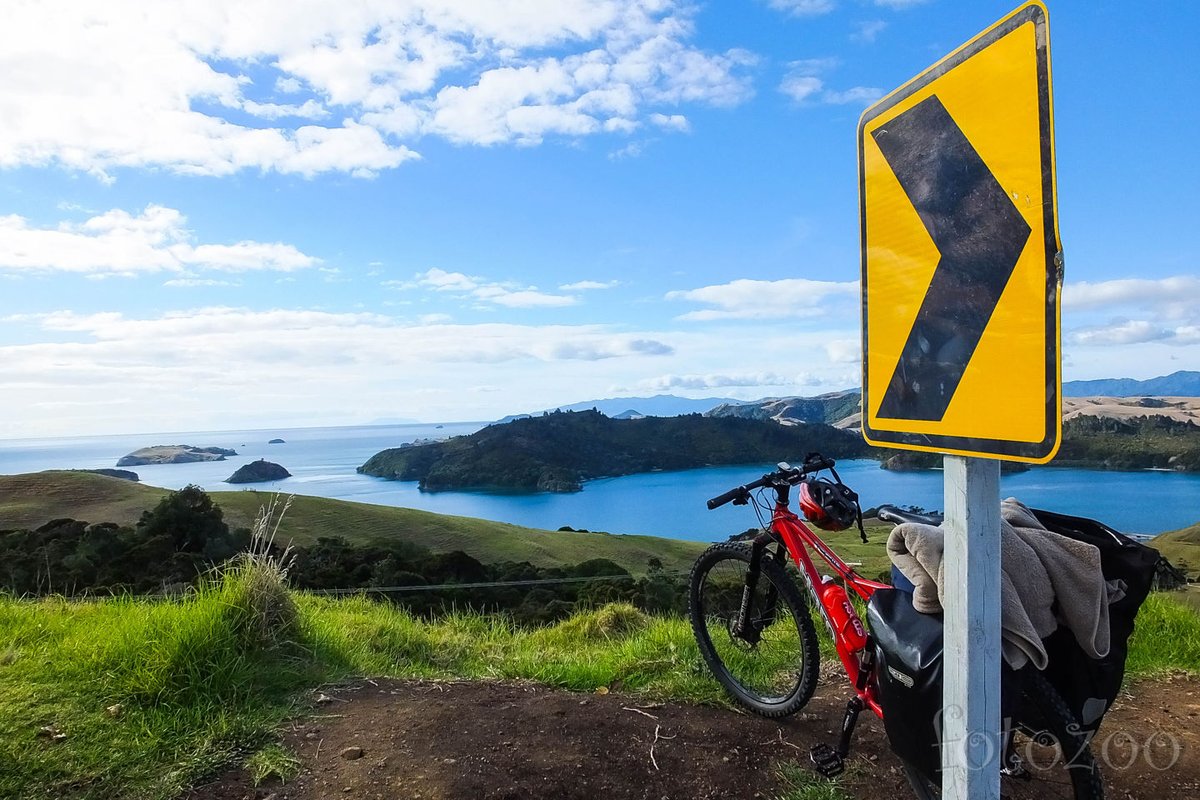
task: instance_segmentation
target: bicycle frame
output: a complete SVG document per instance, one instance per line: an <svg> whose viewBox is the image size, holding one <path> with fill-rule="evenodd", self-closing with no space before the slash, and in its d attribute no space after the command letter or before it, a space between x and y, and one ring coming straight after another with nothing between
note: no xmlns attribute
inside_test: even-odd
<svg viewBox="0 0 1200 800"><path fill-rule="evenodd" d="M892 588L886 584L867 579L859 575L847 564L789 508L786 495L782 493L774 508L771 527L796 564L807 586L809 593L831 633L840 660L859 700L881 719L883 715L876 695L877 687L869 679L873 669L870 645L864 650L854 651L833 622L833 618L818 588L821 584L821 577L808 551L809 547L816 552L860 599L867 601L876 590ZM863 624L855 611L852 618Z"/></svg>

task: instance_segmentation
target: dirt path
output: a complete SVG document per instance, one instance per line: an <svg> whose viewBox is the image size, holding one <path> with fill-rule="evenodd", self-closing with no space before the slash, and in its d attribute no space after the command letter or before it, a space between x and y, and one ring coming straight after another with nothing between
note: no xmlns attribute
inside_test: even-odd
<svg viewBox="0 0 1200 800"><path fill-rule="evenodd" d="M701 800L708 798L773 798L781 791L774 764L790 759L807 765L807 749L820 741L833 743L847 697L836 687L824 685L803 712L779 723L726 710L673 703L653 704L641 697L616 693L583 695L522 683L378 681L324 691L332 698L284 733L285 744L302 759L302 773L288 784L254 788L240 768L192 792L187 800L240 800L273 797L277 800L420 798L424 800L515 800L519 798ZM1109 798L1194 798L1200 790L1200 681L1175 680L1142 685L1110 714L1093 749L1098 759L1105 740L1110 766L1104 767ZM842 789L851 797L887 800L911 796L897 761L887 748L881 723L864 713ZM1148 764L1145 744L1155 732L1168 734L1179 746L1173 766L1163 769L1177 749L1166 741L1151 748ZM1128 742L1116 734L1127 731L1139 745L1135 759Z"/></svg>

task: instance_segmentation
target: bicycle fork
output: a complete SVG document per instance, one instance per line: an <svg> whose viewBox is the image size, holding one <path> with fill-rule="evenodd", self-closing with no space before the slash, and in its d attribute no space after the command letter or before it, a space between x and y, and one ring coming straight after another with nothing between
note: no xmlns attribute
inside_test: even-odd
<svg viewBox="0 0 1200 800"><path fill-rule="evenodd" d="M752 543L750 560L743 587L743 591L738 613L732 628L732 634L752 645L758 644L761 632L773 622L778 598L774 585L770 583L764 606L755 622L753 601L760 575L762 559L768 545L776 539L771 533L763 533L756 537ZM773 556L777 560L782 560L782 549Z"/></svg>

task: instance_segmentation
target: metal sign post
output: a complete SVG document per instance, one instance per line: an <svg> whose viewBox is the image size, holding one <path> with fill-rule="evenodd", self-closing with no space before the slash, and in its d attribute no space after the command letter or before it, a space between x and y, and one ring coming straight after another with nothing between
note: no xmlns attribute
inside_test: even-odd
<svg viewBox="0 0 1200 800"><path fill-rule="evenodd" d="M941 720L943 797L947 800L997 800L1001 760L1000 678L1001 572L999 459L1043 463L1055 456L1061 440L1060 288L1062 263L1057 224L1047 11L1039 0L1030 1L865 111L858 128L861 221L863 334L863 435L870 444L945 454L944 578L944 706Z"/></svg>
<svg viewBox="0 0 1200 800"><path fill-rule="evenodd" d="M945 548L944 555L944 673L942 735L943 797L947 800L994 800L999 797L1000 732L1000 567L999 461L948 455L944 457Z"/></svg>

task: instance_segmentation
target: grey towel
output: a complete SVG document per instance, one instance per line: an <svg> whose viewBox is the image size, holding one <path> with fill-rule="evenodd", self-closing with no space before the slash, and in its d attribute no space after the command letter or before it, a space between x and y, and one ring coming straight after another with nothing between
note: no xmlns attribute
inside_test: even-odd
<svg viewBox="0 0 1200 800"><path fill-rule="evenodd" d="M1041 640L1063 623L1086 653L1095 658L1106 655L1109 648L1109 603L1119 598L1121 588L1104 582L1098 548L1046 530L1029 510L1013 497L1001 503L1001 597L1002 651L1007 662L1017 669L1032 661L1038 669L1044 669L1048 659ZM886 548L893 564L915 585L914 608L925 613L941 613L944 599L944 534L940 527L911 523L898 524L889 537Z"/></svg>

